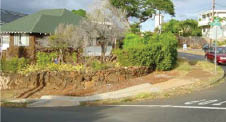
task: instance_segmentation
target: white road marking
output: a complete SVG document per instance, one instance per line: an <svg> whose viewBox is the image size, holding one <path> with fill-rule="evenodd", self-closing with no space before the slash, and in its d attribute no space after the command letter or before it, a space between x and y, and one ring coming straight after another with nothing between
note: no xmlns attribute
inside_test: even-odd
<svg viewBox="0 0 226 122"><path fill-rule="evenodd" d="M206 101L206 99L202 99L204 100L192 101L190 101L183 104L187 105L196 104L197 103Z"/></svg>
<svg viewBox="0 0 226 122"><path fill-rule="evenodd" d="M198 100L186 102L183 104L188 105L196 104L199 105L208 105L209 104L215 106L220 106L225 103L226 103L226 101L222 101L222 102L216 99L212 100L201 99L203 100Z"/></svg>
<svg viewBox="0 0 226 122"><path fill-rule="evenodd" d="M223 102L212 104L212 105L216 106L220 106L225 103L226 103L226 101L223 101Z"/></svg>
<svg viewBox="0 0 226 122"><path fill-rule="evenodd" d="M214 110L226 110L226 107L211 107L197 106L180 106L166 105L108 105L106 106L113 107L148 107L155 108L153 107L168 108L180 108L195 109L199 109Z"/></svg>
<svg viewBox="0 0 226 122"><path fill-rule="evenodd" d="M213 103L219 101L215 99L216 100L210 100L203 102L198 103L198 105L205 105Z"/></svg>

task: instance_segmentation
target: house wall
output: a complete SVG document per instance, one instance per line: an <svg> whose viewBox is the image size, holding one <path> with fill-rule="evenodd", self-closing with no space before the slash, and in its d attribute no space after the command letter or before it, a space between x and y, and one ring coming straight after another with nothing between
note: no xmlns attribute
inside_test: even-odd
<svg viewBox="0 0 226 122"><path fill-rule="evenodd" d="M203 37L210 38L210 28L209 24L212 20L212 11L209 11L202 13L199 18L199 25L202 29L202 33ZM216 10L215 15L215 16L223 18L224 17L226 17L226 10ZM223 29L223 36L220 40L220 41L225 40L226 40L226 32L225 25L226 27L226 22L221 22L221 24L223 28L222 31Z"/></svg>
<svg viewBox="0 0 226 122"><path fill-rule="evenodd" d="M23 57L31 59L34 59L35 57L35 35L29 34L29 46L16 46L14 43L14 34L10 34L10 41L9 45L10 45L8 49L4 52L6 52L6 58L19 57L19 58Z"/></svg>

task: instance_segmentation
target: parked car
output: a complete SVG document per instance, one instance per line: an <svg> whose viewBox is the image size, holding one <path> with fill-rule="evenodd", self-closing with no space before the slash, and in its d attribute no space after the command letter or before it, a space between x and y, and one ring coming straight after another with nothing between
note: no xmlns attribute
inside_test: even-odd
<svg viewBox="0 0 226 122"><path fill-rule="evenodd" d="M210 44L205 44L202 48L203 51L206 52L207 52L210 46L208 45Z"/></svg>
<svg viewBox="0 0 226 122"><path fill-rule="evenodd" d="M226 47L217 47L216 54L217 64L226 64ZM210 47L206 52L205 57L206 59L214 62L215 60L215 48L214 47Z"/></svg>

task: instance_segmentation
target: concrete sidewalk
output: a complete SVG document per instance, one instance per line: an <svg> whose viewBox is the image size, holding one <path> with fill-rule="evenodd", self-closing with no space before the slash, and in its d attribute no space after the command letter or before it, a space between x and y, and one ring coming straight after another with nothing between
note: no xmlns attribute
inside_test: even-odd
<svg viewBox="0 0 226 122"><path fill-rule="evenodd" d="M199 81L199 79L173 79L168 81L152 85L148 83L143 84L123 89L116 91L100 94L90 96L82 97L78 97L60 96L43 96L38 100L28 105L28 107L51 107L70 106L74 106L79 105L79 102L90 101L102 100L111 99L116 99L134 96L143 93L153 93L160 92L165 90L174 88L182 86L191 84L195 82Z"/></svg>

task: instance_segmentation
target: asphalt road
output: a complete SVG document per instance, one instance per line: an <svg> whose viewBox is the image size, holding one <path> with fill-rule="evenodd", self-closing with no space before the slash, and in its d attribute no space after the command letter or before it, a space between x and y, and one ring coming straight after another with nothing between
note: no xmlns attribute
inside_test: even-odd
<svg viewBox="0 0 226 122"><path fill-rule="evenodd" d="M212 88L182 96L178 96L172 97L168 99L164 99L144 101L135 103L131 103L126 105L104 106L77 107L57 108L1 108L1 117L2 122L226 122L226 82ZM196 55L184 54L180 53L179 56L188 58L194 60L201 60L204 58ZM222 66L223 67L226 71L226 66Z"/></svg>

